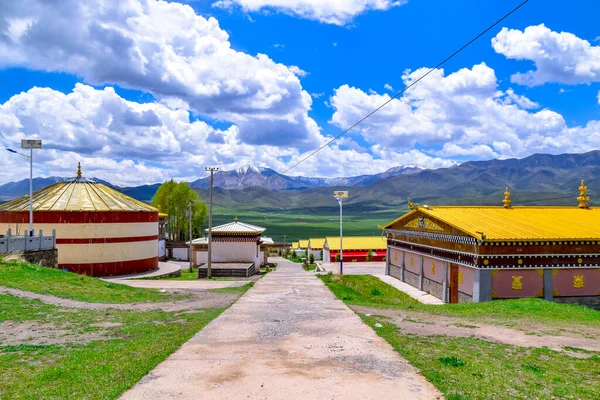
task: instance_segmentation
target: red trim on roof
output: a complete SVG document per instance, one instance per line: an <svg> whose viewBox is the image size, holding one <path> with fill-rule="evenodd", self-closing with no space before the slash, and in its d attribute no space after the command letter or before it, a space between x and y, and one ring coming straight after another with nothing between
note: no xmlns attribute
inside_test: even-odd
<svg viewBox="0 0 600 400"><path fill-rule="evenodd" d="M34 211L34 223L45 224L76 223L130 223L153 222L158 222L158 211L61 211ZM0 211L0 223L13 223L29 224L29 211Z"/></svg>

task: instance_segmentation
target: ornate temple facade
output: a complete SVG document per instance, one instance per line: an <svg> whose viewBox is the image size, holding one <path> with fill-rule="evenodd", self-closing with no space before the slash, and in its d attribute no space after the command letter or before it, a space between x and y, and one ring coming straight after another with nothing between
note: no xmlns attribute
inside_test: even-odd
<svg viewBox="0 0 600 400"><path fill-rule="evenodd" d="M579 206L567 207L511 206L510 192L506 189L503 206L420 206L409 203L409 212L384 227L387 233L386 273L450 303L490 301L496 299L538 297L553 301L586 304L600 308L600 209L590 208L586 185L582 181L578 198Z"/></svg>

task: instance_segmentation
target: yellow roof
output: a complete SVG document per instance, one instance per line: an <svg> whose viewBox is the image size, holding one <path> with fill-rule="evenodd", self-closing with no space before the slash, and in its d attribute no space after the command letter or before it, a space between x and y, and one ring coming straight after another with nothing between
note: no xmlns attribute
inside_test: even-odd
<svg viewBox="0 0 600 400"><path fill-rule="evenodd" d="M298 249L299 243L297 242L292 242L292 248L294 249Z"/></svg>
<svg viewBox="0 0 600 400"><path fill-rule="evenodd" d="M435 206L433 207L419 207L387 225L386 229L393 227L400 229L406 223L415 218L415 214L420 212L432 218L443 222L479 240L485 235L486 241L529 240L533 241L544 240L600 240L600 209L583 209L576 207L512 207L507 209L503 207L463 206Z"/></svg>
<svg viewBox="0 0 600 400"><path fill-rule="evenodd" d="M156 208L128 196L102 184L84 178L78 177L48 186L33 193L33 211L138 211L159 212ZM29 211L29 195L26 195L0 205L0 211Z"/></svg>
<svg viewBox="0 0 600 400"><path fill-rule="evenodd" d="M302 249L307 249L308 247L309 240L299 240L299 248Z"/></svg>
<svg viewBox="0 0 600 400"><path fill-rule="evenodd" d="M386 249L387 245L387 238L384 236L343 236L343 249L351 251L354 250L379 250ZM327 247L331 250L339 251L340 247L340 237L334 237L328 236L326 240Z"/></svg>
<svg viewBox="0 0 600 400"><path fill-rule="evenodd" d="M326 238L310 238L309 240L309 244L311 248L312 249L319 250L323 248L326 240Z"/></svg>

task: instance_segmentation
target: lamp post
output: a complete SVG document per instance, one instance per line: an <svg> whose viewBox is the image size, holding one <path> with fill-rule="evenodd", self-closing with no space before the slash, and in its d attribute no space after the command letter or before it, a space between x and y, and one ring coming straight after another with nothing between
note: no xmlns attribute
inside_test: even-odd
<svg viewBox="0 0 600 400"><path fill-rule="evenodd" d="M343 218L342 220L343 214L343 199L348 197L348 191L334 191L334 197L338 201L340 208L340 254L339 252L340 258L340 276L343 276Z"/></svg>
<svg viewBox="0 0 600 400"><path fill-rule="evenodd" d="M28 159L30 163L30 189L29 212L29 228L30 236L33 236L33 206L32 208L33 198L32 194L33 192L33 188L32 179L33 181L32 172L33 149L42 149L42 140L37 140L21 139L21 148L26 149L30 149L30 155L28 156L11 149L7 148L6 150L12 153L18 154Z"/></svg>

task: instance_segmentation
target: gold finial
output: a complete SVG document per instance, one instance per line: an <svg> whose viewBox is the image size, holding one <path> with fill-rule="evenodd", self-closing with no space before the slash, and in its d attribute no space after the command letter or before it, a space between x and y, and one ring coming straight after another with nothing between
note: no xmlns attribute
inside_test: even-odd
<svg viewBox="0 0 600 400"><path fill-rule="evenodd" d="M579 202L579 208L589 208L589 202L590 198L587 194L587 185L586 187L584 181L582 178L581 185L579 188L579 197L576 198Z"/></svg>
<svg viewBox="0 0 600 400"><path fill-rule="evenodd" d="M410 198L408 198L408 204L409 210L415 210L417 207L417 205L411 202Z"/></svg>
<svg viewBox="0 0 600 400"><path fill-rule="evenodd" d="M511 208L511 203L510 192L508 187L506 187L504 194L503 205L504 203L504 208Z"/></svg>
<svg viewBox="0 0 600 400"><path fill-rule="evenodd" d="M77 178L81 178L82 177L81 166L79 161L78 165L77 174Z"/></svg>
<svg viewBox="0 0 600 400"><path fill-rule="evenodd" d="M239 217L235 216L234 221L236 224L238 222L238 218Z"/></svg>

